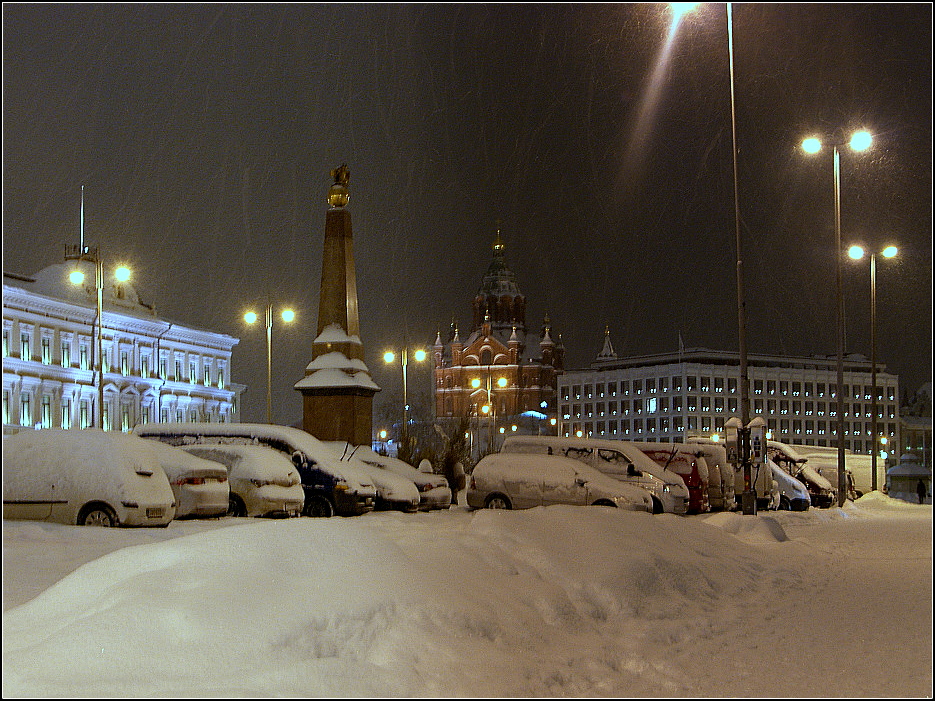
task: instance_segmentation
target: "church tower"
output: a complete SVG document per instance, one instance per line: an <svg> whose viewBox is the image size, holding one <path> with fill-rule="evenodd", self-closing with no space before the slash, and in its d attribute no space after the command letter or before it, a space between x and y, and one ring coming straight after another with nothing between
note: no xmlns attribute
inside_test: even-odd
<svg viewBox="0 0 935 701"><path fill-rule="evenodd" d="M564 347L552 341L549 317L544 319L538 345L527 349L526 300L506 262L504 241L498 228L492 247L492 258L472 300L472 325L470 333L463 339L454 321L445 342L438 333L434 346L436 419L441 424L469 419L472 426L472 453L476 456L497 449L507 433L555 433L556 377L563 371ZM540 357L525 357L527 350L538 351Z"/></svg>

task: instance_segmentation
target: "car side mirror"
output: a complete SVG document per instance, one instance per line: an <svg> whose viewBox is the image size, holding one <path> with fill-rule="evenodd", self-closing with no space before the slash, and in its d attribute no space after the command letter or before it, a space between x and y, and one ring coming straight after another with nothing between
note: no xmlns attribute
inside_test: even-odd
<svg viewBox="0 0 935 701"><path fill-rule="evenodd" d="M628 464L627 472L628 476L642 477L642 472L636 469L632 463Z"/></svg>
<svg viewBox="0 0 935 701"><path fill-rule="evenodd" d="M587 481L582 478L578 477L575 481L576 486L580 487L584 487L587 483Z"/></svg>

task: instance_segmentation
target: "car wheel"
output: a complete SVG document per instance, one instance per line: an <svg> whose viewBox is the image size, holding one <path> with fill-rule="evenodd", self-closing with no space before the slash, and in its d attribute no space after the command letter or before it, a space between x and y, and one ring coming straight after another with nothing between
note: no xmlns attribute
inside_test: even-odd
<svg viewBox="0 0 935 701"><path fill-rule="evenodd" d="M229 503L228 510L226 515L233 517L243 517L247 516L247 512L245 504L241 498L235 493L231 492L229 498Z"/></svg>
<svg viewBox="0 0 935 701"><path fill-rule="evenodd" d="M788 498L782 495L780 498L778 509L782 510L791 511L791 504Z"/></svg>
<svg viewBox="0 0 935 701"><path fill-rule="evenodd" d="M115 527L117 524L117 518L115 512L110 507L105 504L92 504L84 507L79 514L77 521L77 525L104 527Z"/></svg>
<svg viewBox="0 0 935 701"><path fill-rule="evenodd" d="M485 502L485 507L491 509L511 509L512 505L510 501L506 496L499 494L493 494L488 496Z"/></svg>
<svg viewBox="0 0 935 701"><path fill-rule="evenodd" d="M614 502L606 500L598 500L591 505L596 506L612 507L617 508L617 506Z"/></svg>
<svg viewBox="0 0 935 701"><path fill-rule="evenodd" d="M652 507L653 505L652 514L660 514L664 512L663 506L661 501L653 495L652 500Z"/></svg>
<svg viewBox="0 0 935 701"><path fill-rule="evenodd" d="M309 517L331 517L334 511L330 501L324 497L318 496L308 497L305 503L302 514Z"/></svg>

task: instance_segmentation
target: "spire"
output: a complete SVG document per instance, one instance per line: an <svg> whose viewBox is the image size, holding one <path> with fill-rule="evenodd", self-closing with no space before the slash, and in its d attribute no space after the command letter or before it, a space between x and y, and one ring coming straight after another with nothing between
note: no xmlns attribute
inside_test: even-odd
<svg viewBox="0 0 935 701"><path fill-rule="evenodd" d="M609 326L605 326L604 344L602 349L598 356L598 359L603 359L616 358L617 356L614 350L610 337Z"/></svg>

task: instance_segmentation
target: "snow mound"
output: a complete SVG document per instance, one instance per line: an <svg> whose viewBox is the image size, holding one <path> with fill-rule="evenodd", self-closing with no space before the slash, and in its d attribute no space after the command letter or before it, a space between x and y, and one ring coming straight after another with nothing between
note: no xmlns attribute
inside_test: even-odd
<svg viewBox="0 0 935 701"><path fill-rule="evenodd" d="M773 518L765 516L753 516L729 512L720 512L704 518L702 523L719 528L748 543L760 543L787 542L789 538L781 524Z"/></svg>
<svg viewBox="0 0 935 701"><path fill-rule="evenodd" d="M688 688L682 669L651 651L688 641L700 631L718 632L737 622L714 613L722 600L759 590L762 568L744 555L744 548L723 532L672 515L653 515L605 508L542 507L525 511L476 511L463 527L445 532L445 538L421 538L419 528L438 533L454 516L442 511L438 519L394 516L250 522L155 543L128 547L88 562L30 602L8 610L3 617L4 695L122 695L127 687L141 695L267 695L273 682L279 695L388 697L387 696L683 695ZM405 538L395 517L408 518ZM464 664L465 660L485 660L483 665Z"/></svg>

